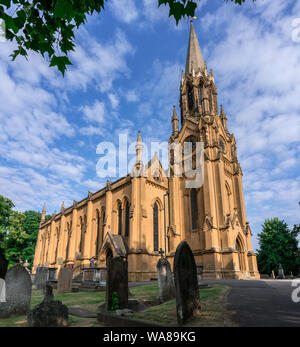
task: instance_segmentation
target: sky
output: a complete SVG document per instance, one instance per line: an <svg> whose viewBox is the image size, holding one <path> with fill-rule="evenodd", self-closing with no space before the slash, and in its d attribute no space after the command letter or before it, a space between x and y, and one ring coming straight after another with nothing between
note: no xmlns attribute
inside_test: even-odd
<svg viewBox="0 0 300 347"><path fill-rule="evenodd" d="M27 62L22 56L12 63L9 57L15 46L7 41L0 44L0 194L11 199L19 212L31 209L41 211L43 203L47 202L47 214L59 211L63 200L65 207L86 197L88 191L95 192L104 186L107 178L97 176L96 167L100 157L96 150L99 143L106 141L118 144L118 134L127 134L129 143L135 141L139 129L144 143L155 141L168 141L171 131L171 120L173 105L179 110L179 91L181 71L185 66L189 32L189 20L184 18L177 27L174 19L168 17L168 9L163 6L157 9L157 0L109 0L102 14L89 17L87 23L76 32L76 50L69 56L74 65L69 68L64 77L37 54L31 53ZM219 0L202 0L197 11L194 25L205 61L214 74L219 105L223 104L228 120L228 130L236 136L238 157L242 168L247 218L252 230L254 251L258 248L257 236L265 219L276 217L282 219L291 226L300 220L300 98L300 0L268 0L246 1L245 5L239 6Z"/></svg>

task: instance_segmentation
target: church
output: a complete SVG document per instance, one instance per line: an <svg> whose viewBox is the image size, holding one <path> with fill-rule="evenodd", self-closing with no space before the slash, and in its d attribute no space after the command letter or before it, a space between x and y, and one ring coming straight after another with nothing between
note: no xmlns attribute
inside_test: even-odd
<svg viewBox="0 0 300 347"><path fill-rule="evenodd" d="M59 214L52 214L52 219L45 221L46 206L44 206L34 257L33 274L41 266L59 269L67 266L73 268L74 276L89 267L92 258L96 267L105 268L109 257L122 256L127 257L129 281L148 281L157 278L156 265L163 251L172 267L176 248L181 241L186 240L191 248L197 265L203 266L203 279L231 279L260 278L257 266L256 256L252 249L250 225L246 218L241 166L238 161L235 137L229 132L226 115L223 107L218 107L217 92L212 71L208 72L192 22L191 23L186 65L180 81L180 122L175 106L171 117L172 129L168 145L190 143L204 143L203 183L200 187L188 188L186 183L188 179L185 175L179 176L174 174L174 156L170 155L168 175L164 172L157 155L148 163L144 164L142 158L142 137L139 131L136 146L136 162L133 169L135 175L130 174L113 182L108 181L105 187L95 193L89 192L87 197L67 208L62 204ZM151 174L154 165L157 169L155 175Z"/></svg>

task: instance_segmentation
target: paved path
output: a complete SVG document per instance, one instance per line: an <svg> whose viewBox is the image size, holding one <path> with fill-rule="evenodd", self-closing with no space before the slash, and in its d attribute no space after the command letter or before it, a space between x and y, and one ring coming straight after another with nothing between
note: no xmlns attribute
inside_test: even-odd
<svg viewBox="0 0 300 347"><path fill-rule="evenodd" d="M220 280L218 281L203 281L203 283L211 284L215 283L228 285L231 289L228 296L227 310L236 312L231 319L239 326L258 327L276 327L283 326L300 327L300 303L294 303L291 298L292 292L296 287L292 287L292 280ZM300 279L298 279L298 284L300 287Z"/></svg>

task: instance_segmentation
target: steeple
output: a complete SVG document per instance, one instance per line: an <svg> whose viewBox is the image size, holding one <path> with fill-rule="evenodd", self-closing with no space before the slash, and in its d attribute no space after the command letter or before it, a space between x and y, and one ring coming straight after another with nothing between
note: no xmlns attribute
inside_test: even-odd
<svg viewBox="0 0 300 347"><path fill-rule="evenodd" d="M185 74L189 74L187 73L193 74L199 70L203 71L206 67L205 61L204 61L199 44L192 21L191 22L191 26L190 30L189 43L188 47L186 65Z"/></svg>

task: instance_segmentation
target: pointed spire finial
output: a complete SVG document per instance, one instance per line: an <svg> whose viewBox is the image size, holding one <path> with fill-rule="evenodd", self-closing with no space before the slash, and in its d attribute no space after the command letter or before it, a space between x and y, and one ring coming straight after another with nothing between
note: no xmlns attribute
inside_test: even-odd
<svg viewBox="0 0 300 347"><path fill-rule="evenodd" d="M205 63L203 58L198 40L195 31L193 24L193 21L191 20L189 41L187 55L185 74L192 73L194 68L195 71L199 70L197 69L204 70L205 68Z"/></svg>
<svg viewBox="0 0 300 347"><path fill-rule="evenodd" d="M45 222L46 212L46 203L44 203L42 212L41 217L40 225Z"/></svg>
<svg viewBox="0 0 300 347"><path fill-rule="evenodd" d="M138 134L137 142L141 143L142 141L141 137L141 133L139 129Z"/></svg>
<svg viewBox="0 0 300 347"><path fill-rule="evenodd" d="M177 106L173 105L173 111L172 120L178 120L178 116L176 111L176 107Z"/></svg>

